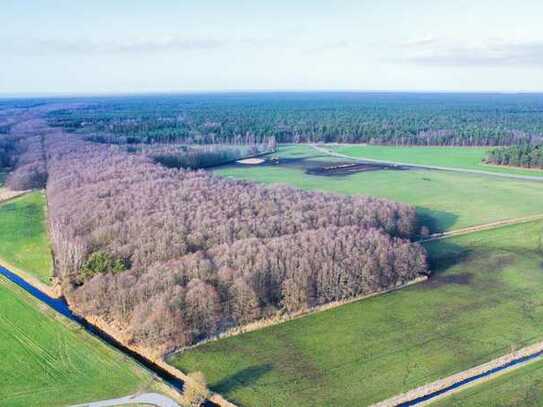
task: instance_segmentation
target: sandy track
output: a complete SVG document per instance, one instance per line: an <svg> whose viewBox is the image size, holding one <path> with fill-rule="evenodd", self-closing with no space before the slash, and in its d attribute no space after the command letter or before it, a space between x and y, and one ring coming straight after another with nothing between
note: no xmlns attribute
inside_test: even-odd
<svg viewBox="0 0 543 407"><path fill-rule="evenodd" d="M488 230L495 229L507 226L520 224L532 222L539 220L543 220L543 214L538 214L524 217L505 220L490 223L486 224L459 229L446 232L435 233L426 238L420 240L420 242L427 242L444 239L467 234Z"/></svg>

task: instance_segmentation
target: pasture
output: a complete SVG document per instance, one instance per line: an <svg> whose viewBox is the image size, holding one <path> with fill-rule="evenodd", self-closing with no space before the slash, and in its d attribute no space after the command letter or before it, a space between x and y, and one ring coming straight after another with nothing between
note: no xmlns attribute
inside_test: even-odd
<svg viewBox="0 0 543 407"><path fill-rule="evenodd" d="M0 364L0 374L2 381L0 388L0 404L13 407L48 406L60 406L123 396L145 389L152 389L157 386L149 374L122 355L87 333L80 327L59 316L0 275L0 352L2 360Z"/></svg>
<svg viewBox="0 0 543 407"><path fill-rule="evenodd" d="M332 165L338 162L328 158L306 146L282 146L277 155L282 159L278 165L249 166L236 165L217 168L214 173L219 175L269 184L288 184L302 189L353 195L367 195L391 199L411 204L417 207L421 222L429 226L433 232L452 230L514 218L543 213L543 188L533 182L487 176L483 176L440 171L418 170L385 170L360 172L349 175L333 176L323 176L306 174L306 169L324 165ZM323 160L328 160L332 164L326 164Z"/></svg>
<svg viewBox="0 0 543 407"><path fill-rule="evenodd" d="M482 161L486 158L486 152L493 147L447 147L394 146L372 145L345 145L343 146L333 146L332 149L338 153L345 154L357 158L364 158L415 164L429 165L485 171L500 173L506 173L518 175L543 176L543 170L536 170L507 167L503 167L487 164Z"/></svg>
<svg viewBox="0 0 543 407"><path fill-rule="evenodd" d="M52 276L53 266L51 252L47 235L45 220L45 198L42 192L36 191L4 203L0 204L0 253L0 259L34 276L48 285Z"/></svg>
<svg viewBox="0 0 543 407"><path fill-rule="evenodd" d="M540 360L503 375L484 383L470 387L463 391L432 403L432 406L439 407L456 407L469 405L475 407L498 406L507 406L538 407L543 405L543 361Z"/></svg>
<svg viewBox="0 0 543 407"><path fill-rule="evenodd" d="M169 362L186 371L202 370L206 375L212 389L243 405L296 405L300 406L367 405L480 364L507 353L514 349L539 341L543 338L543 290L541 239L543 221L471 234L426 244L435 273L429 281L388 294L357 302L257 331L209 343L176 356Z"/></svg>

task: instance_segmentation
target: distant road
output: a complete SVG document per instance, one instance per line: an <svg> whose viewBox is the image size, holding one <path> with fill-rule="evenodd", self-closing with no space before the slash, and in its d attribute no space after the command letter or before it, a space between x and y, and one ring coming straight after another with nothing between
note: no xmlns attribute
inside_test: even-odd
<svg viewBox="0 0 543 407"><path fill-rule="evenodd" d="M310 144L314 149L322 153L335 157L347 159L358 162L368 162L384 164L392 166L401 167L419 168L424 169L437 170L457 172L500 177L514 179L532 181L543 182L543 177L519 175L510 174L479 170L469 169L450 167L446 167L431 165L418 164L398 162L365 158L361 157L356 157L331 151L321 146L314 144Z"/></svg>
<svg viewBox="0 0 543 407"><path fill-rule="evenodd" d="M142 404L151 405L159 407L180 407L178 403L171 399L163 395L156 393L145 393L143 394L126 396L121 398L99 401L75 405L70 407L102 407L117 406L131 404Z"/></svg>

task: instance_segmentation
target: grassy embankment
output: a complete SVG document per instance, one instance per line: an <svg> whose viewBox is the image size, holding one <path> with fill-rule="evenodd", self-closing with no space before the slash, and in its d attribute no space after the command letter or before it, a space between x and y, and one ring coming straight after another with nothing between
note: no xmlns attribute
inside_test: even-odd
<svg viewBox="0 0 543 407"><path fill-rule="evenodd" d="M542 221L467 235L427 244L436 273L430 281L392 293L347 305L276 326L207 344L176 357L171 363L185 371L203 370L214 390L244 405L293 405L306 406L347 405L367 405L488 361L520 347L543 340L543 289L541 241Z"/></svg>
<svg viewBox="0 0 543 407"><path fill-rule="evenodd" d="M43 193L37 191L1 204L0 205L0 261L16 267L35 277L45 284L49 284L52 276L52 258L46 230L44 209L45 205L45 198Z"/></svg>
<svg viewBox="0 0 543 407"><path fill-rule="evenodd" d="M448 407L469 406L476 407L499 406L538 407L543 405L543 361L540 360L481 384L470 387L463 391L432 403L432 406L441 407Z"/></svg>
<svg viewBox="0 0 543 407"><path fill-rule="evenodd" d="M327 146L338 153L344 154L358 158L365 158L381 160L414 164L431 165L456 168L520 175L539 176L543 177L543 170L496 166L487 164L482 161L486 158L486 153L493 147L436 147L402 146L358 145Z"/></svg>
<svg viewBox="0 0 543 407"><path fill-rule="evenodd" d="M277 155L283 158L300 158L295 162L286 161L276 166L231 166L218 169L215 174L270 184L277 183L287 184L304 189L355 195L370 195L405 202L416 206L423 223L430 225L433 232L447 231L514 218L543 213L543 189L541 185L533 182L486 176L464 174L440 171L414 170L399 171L391 170L363 172L345 176L323 176L309 175L304 172L304 165L327 159L307 146L281 147Z"/></svg>

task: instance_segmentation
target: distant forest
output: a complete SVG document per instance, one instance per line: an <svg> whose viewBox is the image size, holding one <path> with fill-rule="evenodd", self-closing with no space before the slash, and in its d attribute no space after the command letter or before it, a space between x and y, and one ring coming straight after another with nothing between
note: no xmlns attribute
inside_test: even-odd
<svg viewBox="0 0 543 407"><path fill-rule="evenodd" d="M524 145L496 148L489 152L486 161L491 164L530 168L543 169L543 145L528 145L524 144Z"/></svg>
<svg viewBox="0 0 543 407"><path fill-rule="evenodd" d="M534 94L505 95L501 94L316 93L240 93L236 94L202 94L104 98L86 99L79 108L49 113L49 123L105 142L121 144L146 143L244 144L265 143L272 137L278 142L325 142L418 145L500 146L516 144L535 144L543 142L543 96Z"/></svg>

